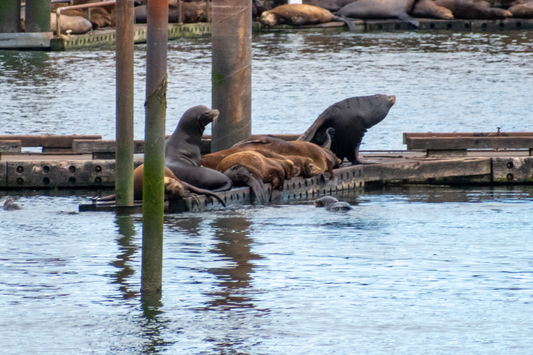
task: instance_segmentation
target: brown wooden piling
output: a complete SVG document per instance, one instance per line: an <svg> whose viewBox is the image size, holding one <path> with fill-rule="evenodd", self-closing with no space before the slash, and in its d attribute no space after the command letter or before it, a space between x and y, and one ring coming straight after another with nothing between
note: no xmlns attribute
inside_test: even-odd
<svg viewBox="0 0 533 355"><path fill-rule="evenodd" d="M220 115L213 125L213 136L211 147L212 152L229 148L234 144L249 137L251 133L251 67L252 5L250 0L213 0L212 5L212 106L220 111Z"/></svg>
<svg viewBox="0 0 533 355"><path fill-rule="evenodd" d="M126 0L117 0L116 5L116 181L115 190L117 206L133 206L133 197L134 135L133 129L134 109L134 87L133 64L134 42L133 36L134 16L133 2Z"/></svg>

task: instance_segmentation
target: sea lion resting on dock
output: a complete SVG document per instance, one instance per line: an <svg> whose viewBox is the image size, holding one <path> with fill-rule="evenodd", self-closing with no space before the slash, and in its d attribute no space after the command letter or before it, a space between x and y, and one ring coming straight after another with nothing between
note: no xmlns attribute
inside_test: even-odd
<svg viewBox="0 0 533 355"><path fill-rule="evenodd" d="M512 17L513 15L510 11L498 8L490 7L490 4L484 1L475 2L470 0L436 0L435 4L439 6L444 7L452 11L453 14L456 19L502 19Z"/></svg>
<svg viewBox="0 0 533 355"><path fill-rule="evenodd" d="M165 166L169 168L177 178L199 188L215 191L224 191L232 189L232 180L218 171L205 167L201 167L201 139L204 131L207 124L211 123L219 116L219 111L214 109L209 109L203 105L199 105L191 108L186 111L181 118L174 133L167 139L165 150Z"/></svg>
<svg viewBox="0 0 533 355"><path fill-rule="evenodd" d="M453 14L452 11L444 7L436 5L433 0L418 0L413 7L411 13L412 16L420 18L429 18L449 20L455 19Z"/></svg>
<svg viewBox="0 0 533 355"><path fill-rule="evenodd" d="M79 16L73 16L61 15L61 33L66 35L66 31L69 29L71 34L82 34L86 33L92 29L92 25L91 22L84 18ZM57 29L57 17L56 13L51 13L51 31L56 33Z"/></svg>
<svg viewBox="0 0 533 355"><path fill-rule="evenodd" d="M331 127L335 129L335 134L332 140L331 147L331 151L342 161L345 157L353 164L360 164L358 157L359 147L366 130L382 121L387 115L391 107L395 104L396 100L395 96L390 96L378 94L370 96L352 97L336 103L327 108L315 121L306 132L299 137L297 141L306 141L315 143L320 145L327 129Z"/></svg>
<svg viewBox="0 0 533 355"><path fill-rule="evenodd" d="M208 154L202 156L201 165L208 168L217 169L218 164L225 158L230 155L238 152L247 151L255 151L268 158L281 159L287 159L293 162L294 165L298 168L300 172L299 176L306 178L321 174L325 171L318 167L311 158L295 155L281 155L267 150L256 148L258 149L253 149L253 147L244 147L238 148L232 148Z"/></svg>
<svg viewBox="0 0 533 355"><path fill-rule="evenodd" d="M301 25L311 25L324 23L334 21L341 21L346 23L350 29L354 29L353 23L349 20L341 16L336 16L328 10L317 6L300 4L286 4L277 7L271 10L265 11L261 14L261 23L269 26L273 26L283 24L300 26Z"/></svg>
<svg viewBox="0 0 533 355"><path fill-rule="evenodd" d="M170 198L175 199L189 197L193 194L201 194L213 197L219 201L225 207L225 203L221 198L211 191L199 188L196 187L180 180L173 174L171 170L165 167L164 176L164 188L165 200ZM143 196L144 166L144 163L134 170L133 174L134 180L134 200L142 200ZM97 198L98 201L112 201L116 199L116 195L112 194L101 198Z"/></svg>
<svg viewBox="0 0 533 355"><path fill-rule="evenodd" d="M334 13L338 16L344 16L349 18L366 19L392 19L396 18L409 23L416 27L419 27L419 21L409 16L415 2L415 0L359 0L348 4L336 12Z"/></svg>
<svg viewBox="0 0 533 355"><path fill-rule="evenodd" d="M272 191L282 191L285 180L299 175L300 171L298 167L291 161L287 159L268 158L256 151L241 151L232 154L224 158L217 166L217 170L224 173L226 176L230 177L236 186L249 186L254 193L258 202L261 204L267 203L267 198L264 193L263 183L272 183Z"/></svg>

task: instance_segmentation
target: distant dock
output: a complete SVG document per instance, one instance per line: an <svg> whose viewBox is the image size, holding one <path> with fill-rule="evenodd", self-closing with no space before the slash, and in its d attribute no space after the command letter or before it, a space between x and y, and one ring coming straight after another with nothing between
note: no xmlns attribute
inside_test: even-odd
<svg viewBox="0 0 533 355"><path fill-rule="evenodd" d="M498 32L506 30L533 30L533 19L524 19L510 18L502 20L447 20L419 19L420 24L418 28L414 28L411 24L397 20L353 20L355 32L375 32L382 31L386 32L405 31L438 31L442 30L476 32ZM73 50L98 46L105 44L115 44L115 28L103 28L81 35L66 35L56 36L39 34L37 39L35 33L10 33L0 34L0 49L36 49L58 51ZM318 25L298 26L281 25L272 27L265 26L258 22L254 22L252 27L255 34L262 33L300 31L348 31L346 24L342 22L331 22ZM211 23L180 24L170 23L168 27L168 40L190 37L197 37L211 34ZM134 43L146 43L147 24L136 24L134 30Z"/></svg>

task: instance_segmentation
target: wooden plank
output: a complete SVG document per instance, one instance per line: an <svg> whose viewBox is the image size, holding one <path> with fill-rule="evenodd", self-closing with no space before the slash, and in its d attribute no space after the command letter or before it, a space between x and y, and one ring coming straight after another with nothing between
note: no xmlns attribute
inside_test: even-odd
<svg viewBox="0 0 533 355"><path fill-rule="evenodd" d="M53 37L53 32L31 33L25 33L0 33L0 49L50 49L50 42Z"/></svg>
<svg viewBox="0 0 533 355"><path fill-rule="evenodd" d="M72 148L72 144L73 140L79 139L92 140L101 140L103 136L99 135L0 135L0 141L9 140L20 140L23 147L32 147L55 148Z"/></svg>
<svg viewBox="0 0 533 355"><path fill-rule="evenodd" d="M403 144L407 144L410 138L447 138L478 137L493 137L498 135L498 132L429 132L425 133L403 133ZM500 132L498 136L504 137L533 137L533 132Z"/></svg>
<svg viewBox="0 0 533 355"><path fill-rule="evenodd" d="M19 140L0 140L0 152L3 153L20 153L21 151L21 141Z"/></svg>
<svg viewBox="0 0 533 355"><path fill-rule="evenodd" d="M533 148L533 137L516 136L514 137L503 137L452 137L426 138L412 137L407 139L407 149L440 150L480 149L526 148Z"/></svg>

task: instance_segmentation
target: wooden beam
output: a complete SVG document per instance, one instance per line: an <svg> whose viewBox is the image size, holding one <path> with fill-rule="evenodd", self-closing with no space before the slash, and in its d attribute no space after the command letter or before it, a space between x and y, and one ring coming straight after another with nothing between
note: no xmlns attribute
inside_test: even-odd
<svg viewBox="0 0 533 355"><path fill-rule="evenodd" d="M440 150L480 149L493 149L516 148L533 148L533 137L516 136L514 137L466 137L454 138L450 137L432 138L424 138L412 137L407 140L407 149Z"/></svg>
<svg viewBox="0 0 533 355"><path fill-rule="evenodd" d="M94 140L101 140L103 136L99 135L0 135L0 141L11 140L20 140L22 147L32 147L55 148L72 148L72 144L73 140L79 139Z"/></svg>

